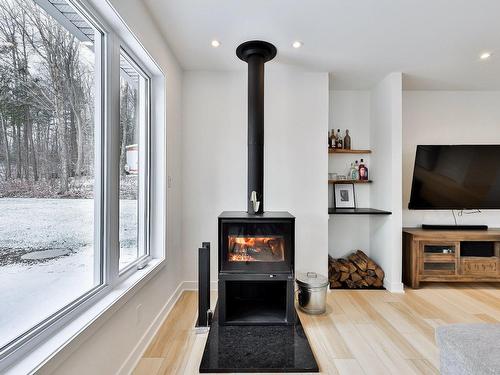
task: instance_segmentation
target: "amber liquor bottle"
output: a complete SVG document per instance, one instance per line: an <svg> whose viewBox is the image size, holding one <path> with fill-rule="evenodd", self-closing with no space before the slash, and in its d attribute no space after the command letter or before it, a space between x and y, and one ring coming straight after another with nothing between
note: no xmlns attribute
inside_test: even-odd
<svg viewBox="0 0 500 375"><path fill-rule="evenodd" d="M334 129L332 129L330 134L329 141L330 148L334 149L336 146L336 140L335 133Z"/></svg>
<svg viewBox="0 0 500 375"><path fill-rule="evenodd" d="M349 130L347 129L346 129L344 138L344 142L343 143L344 149L349 150L351 149L351 138L349 134Z"/></svg>

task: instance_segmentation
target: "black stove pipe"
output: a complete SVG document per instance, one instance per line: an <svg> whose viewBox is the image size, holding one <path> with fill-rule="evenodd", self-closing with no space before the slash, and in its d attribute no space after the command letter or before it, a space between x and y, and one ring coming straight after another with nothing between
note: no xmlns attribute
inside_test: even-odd
<svg viewBox="0 0 500 375"><path fill-rule="evenodd" d="M253 214L262 214L264 211L264 63L273 59L276 55L277 51L275 46L267 42L261 41L249 41L242 44L237 48L236 53L239 58L248 63L248 173L248 178L247 182L248 190L247 195L248 213ZM251 199L251 195L254 190L256 193L256 198L260 203L257 211L254 209L254 205Z"/></svg>

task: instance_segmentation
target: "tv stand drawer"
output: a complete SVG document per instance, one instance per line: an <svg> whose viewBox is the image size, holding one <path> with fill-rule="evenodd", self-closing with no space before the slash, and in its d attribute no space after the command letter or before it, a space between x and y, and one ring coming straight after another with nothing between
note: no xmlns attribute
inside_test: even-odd
<svg viewBox="0 0 500 375"><path fill-rule="evenodd" d="M483 276L489 275L493 276L497 275L498 271L498 258L487 259L483 258L478 259L474 258L472 259L462 259L461 266L461 274L466 275L485 275Z"/></svg>
<svg viewBox="0 0 500 375"><path fill-rule="evenodd" d="M438 263L442 263L455 262L457 258L455 254L424 254L423 258L422 258L424 262Z"/></svg>

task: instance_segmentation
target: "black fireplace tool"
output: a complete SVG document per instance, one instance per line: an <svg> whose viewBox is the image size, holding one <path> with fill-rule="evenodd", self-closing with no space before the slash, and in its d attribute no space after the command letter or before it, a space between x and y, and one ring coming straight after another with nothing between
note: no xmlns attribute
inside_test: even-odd
<svg viewBox="0 0 500 375"><path fill-rule="evenodd" d="M210 309L210 242L203 242L202 247L198 249L199 254L198 259L198 318L195 326L196 328L209 327L212 321L213 313Z"/></svg>

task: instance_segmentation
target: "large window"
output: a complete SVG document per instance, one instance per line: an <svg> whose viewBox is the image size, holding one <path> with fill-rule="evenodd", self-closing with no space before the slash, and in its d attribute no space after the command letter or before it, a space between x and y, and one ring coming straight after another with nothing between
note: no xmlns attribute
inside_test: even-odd
<svg viewBox="0 0 500 375"><path fill-rule="evenodd" d="M72 0L0 0L0 344L0 359L48 327L56 320L87 302L90 297L129 274L148 259L150 83L149 76L138 61L125 52L126 48L116 37L108 38L110 32ZM114 114L111 102L119 97L120 104ZM120 70L119 85L112 76ZM113 134L120 134L120 142L111 139ZM117 214L113 207L119 207Z"/></svg>

